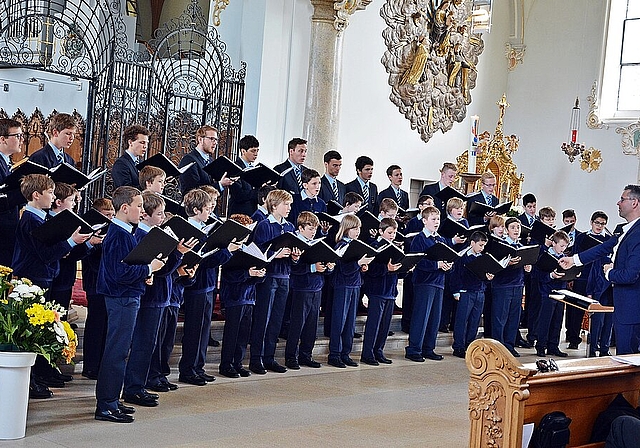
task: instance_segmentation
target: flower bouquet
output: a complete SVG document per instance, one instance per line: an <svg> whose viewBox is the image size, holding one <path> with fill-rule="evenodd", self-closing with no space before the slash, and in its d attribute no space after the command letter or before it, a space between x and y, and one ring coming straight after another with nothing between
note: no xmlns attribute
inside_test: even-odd
<svg viewBox="0 0 640 448"><path fill-rule="evenodd" d="M510 209L505 216L510 217L517 217L524 213L524 208L520 205L512 205Z"/></svg>
<svg viewBox="0 0 640 448"><path fill-rule="evenodd" d="M12 269L0 265L0 351L10 351L33 352L41 355L54 366L59 361L71 363L76 351L77 343L77 337L69 323L60 319L66 314L66 310L61 306L53 302L46 302L44 296L45 291L27 279L11 279Z"/></svg>

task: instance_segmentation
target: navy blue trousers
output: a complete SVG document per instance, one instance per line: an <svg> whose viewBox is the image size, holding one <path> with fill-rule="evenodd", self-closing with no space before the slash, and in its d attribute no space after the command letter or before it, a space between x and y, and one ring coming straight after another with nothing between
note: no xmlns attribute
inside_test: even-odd
<svg viewBox="0 0 640 448"><path fill-rule="evenodd" d="M352 350L355 327L355 321L360 292L360 287L346 287L343 286L334 288L334 296L332 313L331 332L329 347L329 359L339 359L348 357Z"/></svg>
<svg viewBox="0 0 640 448"><path fill-rule="evenodd" d="M515 350L515 344L517 336L521 314L522 306L522 298L523 286L500 288L492 287L492 309L491 313L492 323L492 338L502 343L505 347L511 351Z"/></svg>
<svg viewBox="0 0 640 448"><path fill-rule="evenodd" d="M551 350L555 350L559 349L560 334L562 325L562 320L564 312L564 304L547 296L542 296L541 301L540 312L538 317L537 328L537 339L536 348L545 348Z"/></svg>
<svg viewBox="0 0 640 448"><path fill-rule="evenodd" d="M242 367L242 365L250 335L252 322L253 304L247 304L236 306L225 306L225 320L221 352L220 370L227 370L232 367L237 368Z"/></svg>
<svg viewBox="0 0 640 448"><path fill-rule="evenodd" d="M395 303L395 298L391 298L378 296L369 296L367 318L365 326L363 341L363 347L361 355L362 358L373 359L384 357L384 348L388 334Z"/></svg>
<svg viewBox="0 0 640 448"><path fill-rule="evenodd" d="M437 337L442 305L443 289L428 285L422 284L414 284L414 297L411 324L410 323L409 344L405 350L407 355L422 355L434 352Z"/></svg>
<svg viewBox="0 0 640 448"><path fill-rule="evenodd" d="M268 364L274 361L276 345L283 319L289 287L289 278L283 278L267 277L265 281L256 285L256 303L253 312L253 319L250 340L250 364L262 362Z"/></svg>
<svg viewBox="0 0 640 448"><path fill-rule="evenodd" d="M291 316L287 341L285 351L285 359L299 359L308 360L312 359L312 354L315 343L318 324L320 303L322 295L322 291L301 291L293 290L291 294Z"/></svg>
<svg viewBox="0 0 640 448"><path fill-rule="evenodd" d="M461 292L457 308L454 327L453 340L453 350L465 350L472 341L476 338L484 303L484 291L467 291Z"/></svg>
<svg viewBox="0 0 640 448"><path fill-rule="evenodd" d="M83 372L93 372L98 373L100 367L102 356L104 351L107 328L107 313L104 296L97 294L87 294L87 315L85 325L83 344Z"/></svg>
<svg viewBox="0 0 640 448"><path fill-rule="evenodd" d="M154 351L157 338L158 330L163 315L164 307L159 307L153 308L147 307L143 307L139 309L136 321L130 353L125 374L124 388L123 395L130 395L143 393L146 384L152 357Z"/></svg>
<svg viewBox="0 0 640 448"><path fill-rule="evenodd" d="M105 297L105 302L108 318L107 334L105 342L105 347L96 384L97 411L104 411L109 410L117 411L121 391L123 386L127 360L133 336L140 301L139 297L122 298L118 297Z"/></svg>
<svg viewBox="0 0 640 448"><path fill-rule="evenodd" d="M206 360L206 356L210 333L213 304L213 291L207 292L199 292L195 293L185 290L183 295L184 299L184 320L182 346L182 354L179 364L179 369L180 375L189 377L199 375L205 372L204 368Z"/></svg>
<svg viewBox="0 0 640 448"><path fill-rule="evenodd" d="M147 377L147 385L152 386L167 382L166 378L171 372L169 362L170 357L174 348L178 317L179 307L175 306L168 306L164 308L163 314L158 331L155 347L152 357L148 376Z"/></svg>

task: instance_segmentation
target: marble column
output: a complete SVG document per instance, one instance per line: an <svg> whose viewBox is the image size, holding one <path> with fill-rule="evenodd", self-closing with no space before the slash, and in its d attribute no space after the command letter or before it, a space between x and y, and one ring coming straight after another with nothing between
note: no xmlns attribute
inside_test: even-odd
<svg viewBox="0 0 640 448"><path fill-rule="evenodd" d="M342 47L344 31L348 25L350 16L357 10L365 8L373 0L310 0L314 8L312 19L311 41L303 136L308 140L308 153L305 165L323 172L323 154L330 149L337 149L340 114L341 81L342 71Z"/></svg>

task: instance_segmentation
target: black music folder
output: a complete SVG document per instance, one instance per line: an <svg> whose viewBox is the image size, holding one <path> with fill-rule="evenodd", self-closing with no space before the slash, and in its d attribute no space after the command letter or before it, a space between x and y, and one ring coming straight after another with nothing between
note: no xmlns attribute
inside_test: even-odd
<svg viewBox="0 0 640 448"><path fill-rule="evenodd" d="M225 156L220 156L204 167L204 171L211 175L212 178L219 181L226 172L226 177L229 178L239 177L242 172L242 167L232 161L232 160Z"/></svg>
<svg viewBox="0 0 640 448"><path fill-rule="evenodd" d="M270 240L266 243L268 250L273 251L277 251L283 248L289 248L291 249L296 248L301 250L305 250L307 248L307 244L292 232L285 232L277 237Z"/></svg>
<svg viewBox="0 0 640 448"><path fill-rule="evenodd" d="M107 170L100 167L86 175L68 163L64 162L50 169L51 178L56 182L62 182L74 186L76 189L81 190L85 188L102 177L102 176L106 174Z"/></svg>
<svg viewBox="0 0 640 448"><path fill-rule="evenodd" d="M0 186L0 191L7 191L19 189L21 180L25 176L31 174L40 174L49 175L50 173L49 169L43 166L28 160L28 156L19 162L13 165L11 172L4 180L4 184Z"/></svg>
<svg viewBox="0 0 640 448"><path fill-rule="evenodd" d="M132 265L146 265L151 263L154 259L161 258L166 258L178 245L178 239L168 231L159 227L153 227L140 241L132 251L124 258L123 262Z"/></svg>
<svg viewBox="0 0 640 448"><path fill-rule="evenodd" d="M254 267L257 269L265 268L276 256L279 252L275 252L271 257L267 257L253 242L251 244L243 246L238 250L233 252L230 260L223 265L223 269L247 269Z"/></svg>
<svg viewBox="0 0 640 448"><path fill-rule="evenodd" d="M512 201L510 201L494 206L490 206L485 203L477 202L472 202L469 209L469 213L478 216L483 216L488 213L494 212L498 215L504 215L511 209Z"/></svg>
<svg viewBox="0 0 640 448"><path fill-rule="evenodd" d="M343 207L340 203L333 199L332 199L327 202L327 213L333 216L338 215L340 214L343 209Z"/></svg>
<svg viewBox="0 0 640 448"><path fill-rule="evenodd" d="M184 207L184 206L177 201L163 194L159 194L160 198L161 196L165 202L165 212L173 215L177 215L182 217L186 219L189 217L188 216Z"/></svg>
<svg viewBox="0 0 640 448"><path fill-rule="evenodd" d="M247 238L251 234L252 229L237 222L231 219L228 219L220 225L215 227L209 234L203 249L207 251L216 248L226 248L231 242L235 242L239 243Z"/></svg>
<svg viewBox="0 0 640 448"><path fill-rule="evenodd" d="M374 262L381 263L386 265L390 260L392 264L401 264L401 268L394 272L400 274L405 273L412 269L425 255L421 253L414 253L406 254L394 244L392 243L378 249L378 252L374 258Z"/></svg>
<svg viewBox="0 0 640 448"><path fill-rule="evenodd" d="M185 242L192 238L195 238L202 242L206 240L206 234L202 230L195 227L185 219L179 215L175 215L160 226L163 228L170 228L178 239L184 239Z"/></svg>
<svg viewBox="0 0 640 448"><path fill-rule="evenodd" d="M90 209L80 217L84 220L93 228L93 226L101 224L105 224L105 230L111 222L109 218L104 215L94 208L90 208Z"/></svg>
<svg viewBox="0 0 640 448"><path fill-rule="evenodd" d="M197 264L199 264L202 260L215 253L220 249L215 249L207 252L189 250L183 255L182 266L188 269L193 268Z"/></svg>
<svg viewBox="0 0 640 448"><path fill-rule="evenodd" d="M360 234L358 239L367 241L372 238L371 234L371 230L375 230L377 236L379 227L380 221L374 214L367 210L364 209L359 211L356 215L360 218L361 222L361 229Z"/></svg>
<svg viewBox="0 0 640 448"><path fill-rule="evenodd" d="M499 260L492 255L487 253L484 253L479 256L474 258L464 266L475 275L479 279L487 281L486 274L495 274L503 270L508 264L510 257Z"/></svg>
<svg viewBox="0 0 640 448"><path fill-rule="evenodd" d="M172 161L168 157L162 153L158 153L137 164L136 167L139 171L146 166L151 166L162 169L165 173L167 177L177 177L184 173L197 162L192 162L180 168Z"/></svg>
<svg viewBox="0 0 640 448"><path fill-rule="evenodd" d="M467 201L469 197L451 187L447 186L435 194L442 201L445 206L448 200L454 197L462 199L463 201Z"/></svg>
<svg viewBox="0 0 640 448"><path fill-rule="evenodd" d="M559 260L549 253L545 251L540 256L535 266L541 271L546 273L550 273L555 270L557 272L565 275L557 280L561 281L569 281L574 280L579 277L584 266L573 266L568 269L563 269L558 262Z"/></svg>
<svg viewBox="0 0 640 448"><path fill-rule="evenodd" d="M523 267L527 265L535 265L538 259L540 250L540 246L536 245L530 245L528 246L523 246L517 249L515 257L519 257L522 259L517 263L511 266L515 268Z"/></svg>
<svg viewBox="0 0 640 448"><path fill-rule="evenodd" d="M364 256L373 257L377 254L377 250L369 245L360 240L351 240L347 245L343 246L336 251L341 257L343 262L351 262L360 260Z"/></svg>
<svg viewBox="0 0 640 448"><path fill-rule="evenodd" d="M532 240L540 244L544 244L546 238L550 238L556 230L552 227L545 224L539 220L535 220L531 228L530 236Z"/></svg>
<svg viewBox="0 0 640 448"><path fill-rule="evenodd" d="M97 233L106 226L106 223L98 224L92 226L71 210L63 210L48 219L40 226L32 230L31 235L46 244L51 245L67 239L80 227L80 233L87 234L93 234Z"/></svg>
<svg viewBox="0 0 640 448"><path fill-rule="evenodd" d="M578 248L578 252L582 252L599 245L603 243L603 240L596 238L589 234L586 234L582 239L579 247Z"/></svg>
<svg viewBox="0 0 640 448"><path fill-rule="evenodd" d="M460 256L457 252L445 244L439 241L437 241L434 245L429 248L425 253L425 257L430 260L435 261L439 261L452 262L458 259Z"/></svg>
<svg viewBox="0 0 640 448"><path fill-rule="evenodd" d="M322 239L317 239L307 243L307 247L304 251L300 259L300 262L311 264L319 262L326 263L334 263L341 257Z"/></svg>
<svg viewBox="0 0 640 448"><path fill-rule="evenodd" d="M259 162L256 166L245 168L240 175L241 179L245 181L255 188L259 188L268 183L273 185L277 184L281 177L287 173L291 168L287 169L282 174L260 163Z"/></svg>

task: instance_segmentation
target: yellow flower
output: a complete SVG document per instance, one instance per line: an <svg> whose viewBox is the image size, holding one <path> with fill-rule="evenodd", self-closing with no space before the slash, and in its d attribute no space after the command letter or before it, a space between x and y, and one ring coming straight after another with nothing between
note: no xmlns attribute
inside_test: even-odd
<svg viewBox="0 0 640 448"><path fill-rule="evenodd" d="M55 314L53 310L46 309L42 304L35 303L25 311L29 318L29 322L34 326L43 325L54 322L55 318Z"/></svg>
<svg viewBox="0 0 640 448"><path fill-rule="evenodd" d="M13 271L11 268L1 265L0 266L0 276L11 274Z"/></svg>
<svg viewBox="0 0 640 448"><path fill-rule="evenodd" d="M76 334L67 321L63 321L61 322L67 335L70 342L73 343L77 343L77 336Z"/></svg>

